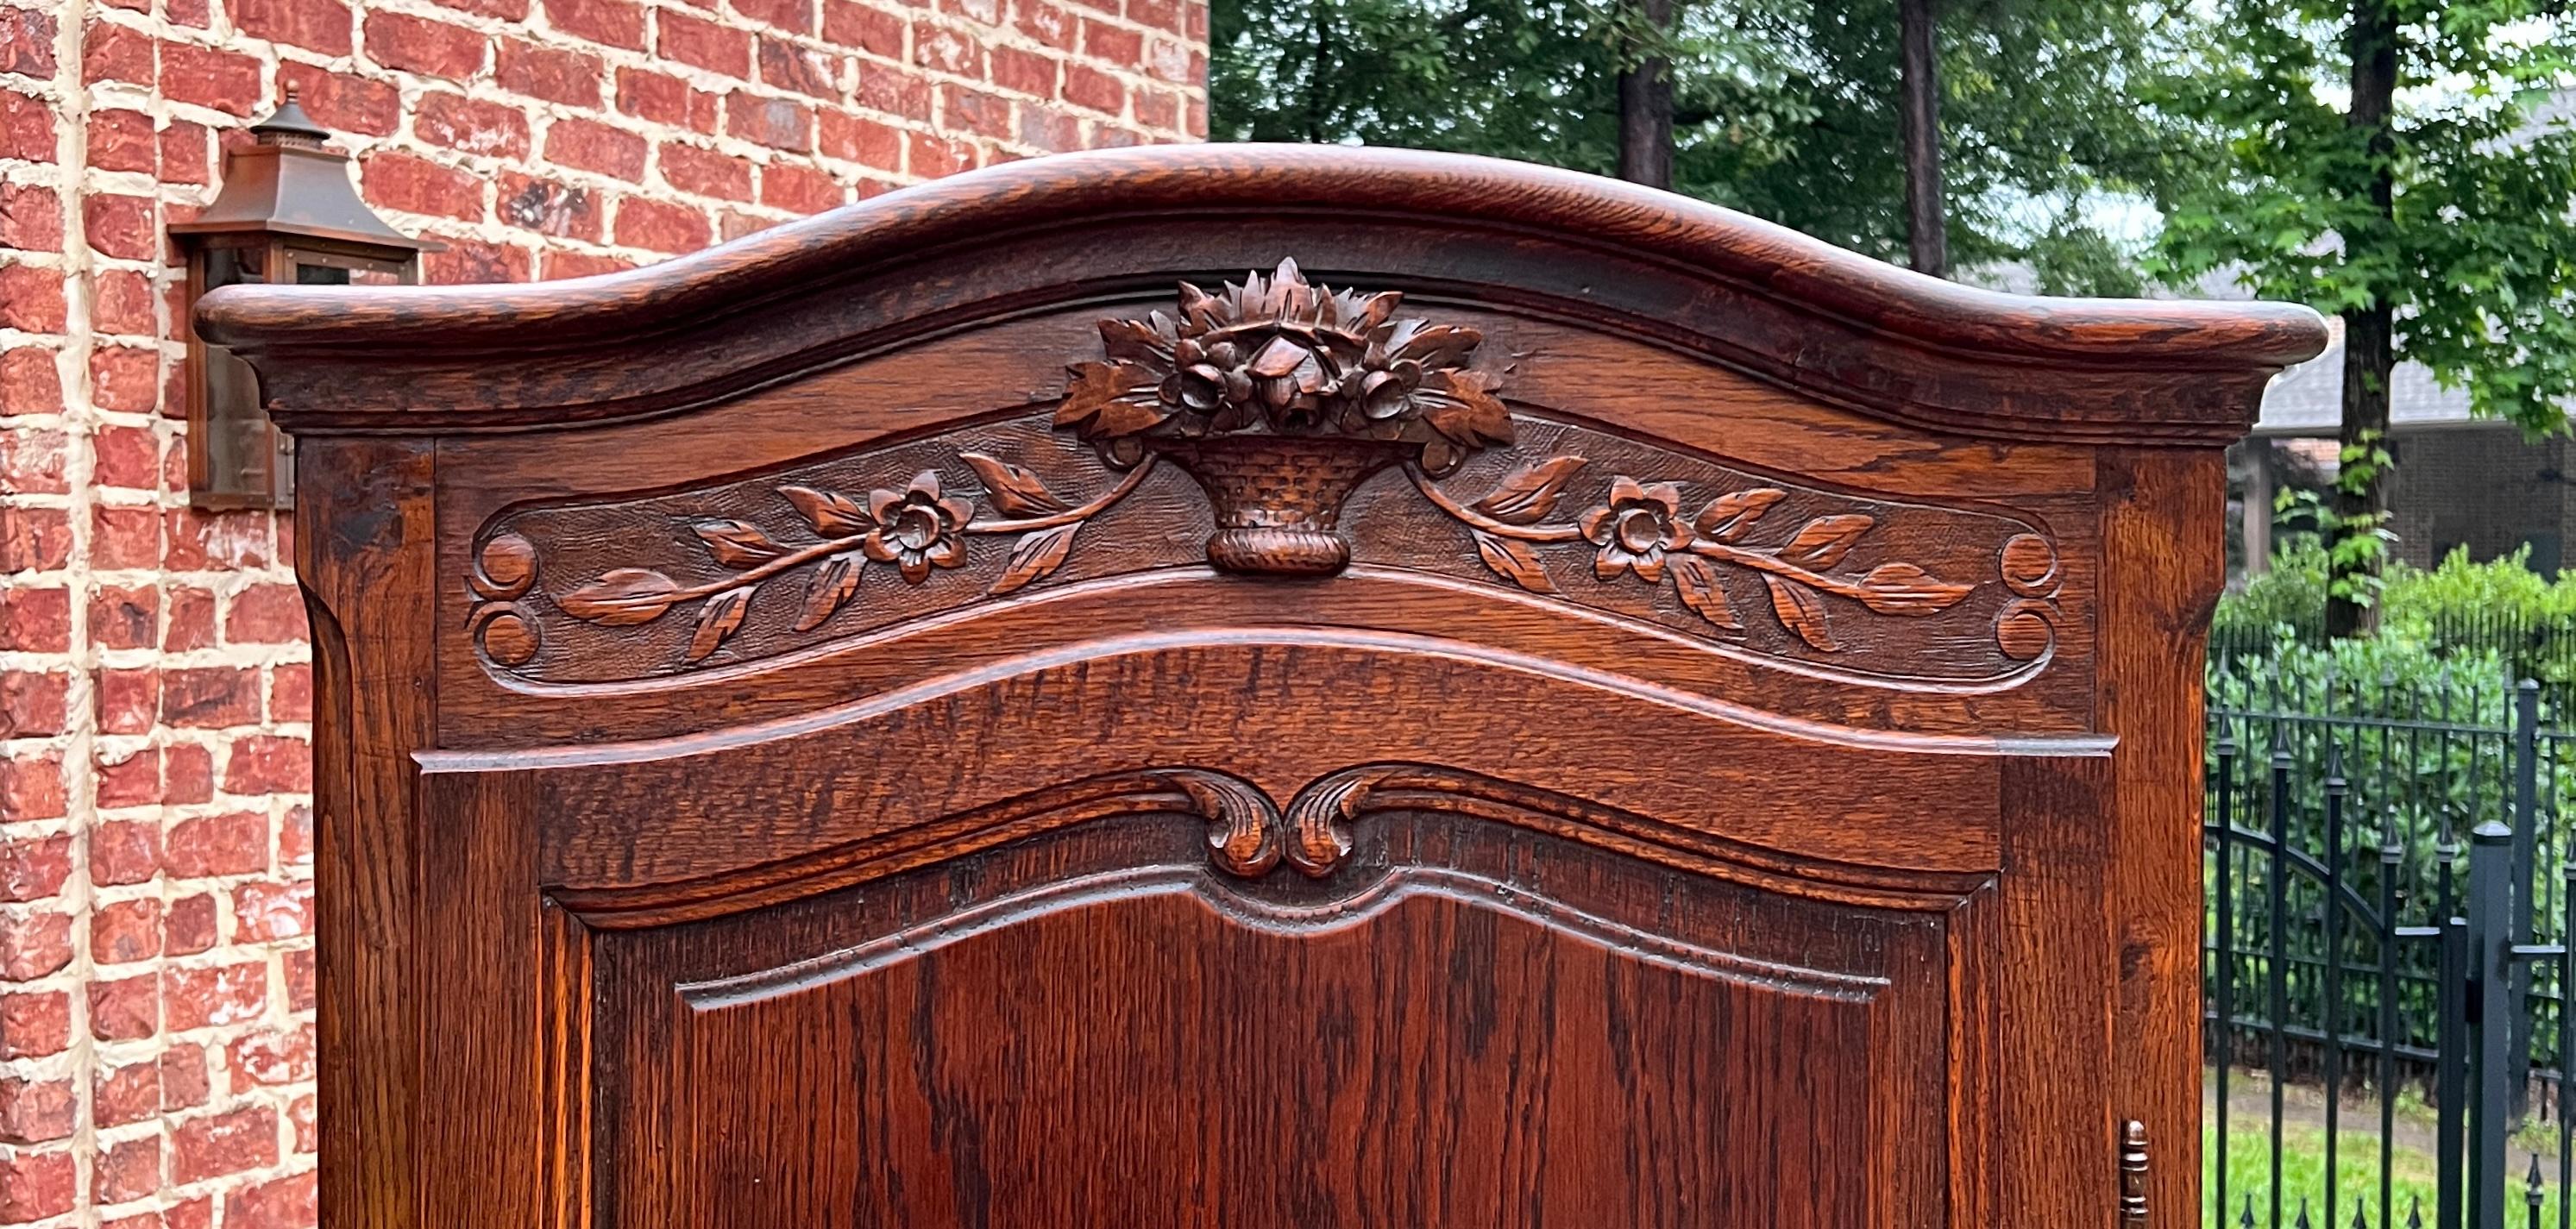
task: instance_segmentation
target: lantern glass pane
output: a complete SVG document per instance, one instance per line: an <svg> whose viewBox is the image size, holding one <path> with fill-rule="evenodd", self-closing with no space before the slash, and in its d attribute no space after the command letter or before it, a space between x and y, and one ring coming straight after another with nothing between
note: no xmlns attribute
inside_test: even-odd
<svg viewBox="0 0 2576 1229"><path fill-rule="evenodd" d="M268 499L272 489L273 431L259 403L256 380L250 366L221 345L200 342L205 419L198 427L204 434L205 477L213 494L256 500ZM203 252L205 289L264 281L268 255L263 247L215 246Z"/></svg>
<svg viewBox="0 0 2576 1229"><path fill-rule="evenodd" d="M291 280L298 285L334 285L385 286L405 284L407 264L339 253L289 249L287 254L293 269Z"/></svg>
<svg viewBox="0 0 2576 1229"><path fill-rule="evenodd" d="M207 346L203 367L207 400L206 445L209 476L220 493L263 497L269 489L269 467L273 449L270 424L259 408L256 380L250 366L222 347Z"/></svg>
<svg viewBox="0 0 2576 1229"><path fill-rule="evenodd" d="M241 283L256 283L264 281L265 250L257 247L214 246L204 252L205 289L210 290L223 286Z"/></svg>

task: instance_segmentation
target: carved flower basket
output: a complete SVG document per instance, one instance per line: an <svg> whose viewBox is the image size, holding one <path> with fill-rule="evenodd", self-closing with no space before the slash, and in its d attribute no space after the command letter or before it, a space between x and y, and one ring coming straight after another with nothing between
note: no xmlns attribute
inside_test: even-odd
<svg viewBox="0 0 2576 1229"><path fill-rule="evenodd" d="M1390 466L1413 461L1432 474L1446 473L1482 446L1511 442L1511 417L1493 391L1496 379L1469 366L1480 337L1474 329L1392 316L1401 295L1328 290L1308 284L1290 261L1268 278L1255 275L1212 294L1184 284L1178 320L1156 311L1146 321L1106 320L1100 325L1108 360L1078 363L1056 422L1079 433L1122 469L1164 457L1190 473L1208 494L1218 527L1206 550L1212 565L1229 571L1277 574L1331 574L1348 564L1350 548L1335 528L1342 503L1359 482Z"/></svg>
<svg viewBox="0 0 2576 1229"><path fill-rule="evenodd" d="M1281 574L1331 574L1348 565L1351 547L1338 531L1338 515L1348 495L1367 478L1406 459L1418 446L1390 440L1264 435L1233 435L1190 440L1151 440L1146 448L1177 465L1197 481L1209 499L1217 527L1205 546L1211 565L1234 572Z"/></svg>

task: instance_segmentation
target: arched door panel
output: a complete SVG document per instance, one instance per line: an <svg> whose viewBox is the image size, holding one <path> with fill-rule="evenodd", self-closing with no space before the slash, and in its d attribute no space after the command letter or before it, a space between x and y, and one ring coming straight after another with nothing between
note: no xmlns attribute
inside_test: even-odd
<svg viewBox="0 0 2576 1229"><path fill-rule="evenodd" d="M617 1085L601 1089L602 1203L613 1223L995 1225L1100 1223L1294 1228L1313 1224L1938 1226L1952 1221L1947 1071L1978 1056L1950 1025L1951 912L1843 908L1661 873L1638 861L1438 813L1389 813L1361 824L1359 863L1329 886L1237 880L1207 866L1193 826L1113 819L773 912L602 942L600 1046ZM1764 938L1793 923L1834 937L1791 946Z"/></svg>
<svg viewBox="0 0 2576 1229"><path fill-rule="evenodd" d="M548 917L477 957L550 969L519 1062L556 1074L580 1216L615 1225L1128 1223L1293 1226L1323 1223L1926 1226L1978 1223L2015 1105L1990 1093L2002 1052L2063 1055L2065 1082L2030 1096L2099 1095L2100 1066L2078 1022L2108 1013L2109 954L2079 922L2100 903L2098 878L2051 846L2089 843L2106 749L2096 741L1910 740L1776 722L1408 646L1248 629L1229 643L1132 646L805 726L710 732L691 740L424 757L433 871L453 887L451 925L490 935L474 905L533 879ZM2020 1015L1992 971L2036 960L2067 972L2043 989L2091 1011ZM453 1044L490 1032L489 1004L456 1003ZM525 848L525 864L482 858L498 843Z"/></svg>

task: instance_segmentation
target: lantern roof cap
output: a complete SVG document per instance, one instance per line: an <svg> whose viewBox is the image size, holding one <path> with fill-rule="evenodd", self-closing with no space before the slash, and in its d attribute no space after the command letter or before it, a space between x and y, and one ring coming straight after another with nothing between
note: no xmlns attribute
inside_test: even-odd
<svg viewBox="0 0 2576 1229"><path fill-rule="evenodd" d="M224 182L216 199L194 220L170 225L173 234L271 233L409 253L441 247L403 234L375 213L360 197L348 171L349 157L325 144L332 134L303 111L297 93L290 89L274 113L249 129L256 144L227 154Z"/></svg>
<svg viewBox="0 0 2576 1229"><path fill-rule="evenodd" d="M297 138L309 138L318 143L327 139L331 134L308 115L300 105L299 90L290 86L280 106L267 118L248 129L263 144L282 144Z"/></svg>

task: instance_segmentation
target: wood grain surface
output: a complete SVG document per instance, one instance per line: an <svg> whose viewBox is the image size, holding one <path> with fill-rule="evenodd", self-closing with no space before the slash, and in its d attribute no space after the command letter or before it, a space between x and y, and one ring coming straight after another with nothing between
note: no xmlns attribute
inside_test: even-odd
<svg viewBox="0 0 2576 1229"><path fill-rule="evenodd" d="M2012 299L1913 276L1678 197L1511 163L1381 151L1209 145L1041 159L903 191L648 270L539 286L218 292L200 324L250 359L299 449L299 565L316 625L323 1218L340 1229L1207 1226L1216 1229L1833 1226L2064 1229L2187 1217L2197 1201L2197 671L2218 570L2222 457L2273 372L2324 342L2302 308Z"/></svg>

